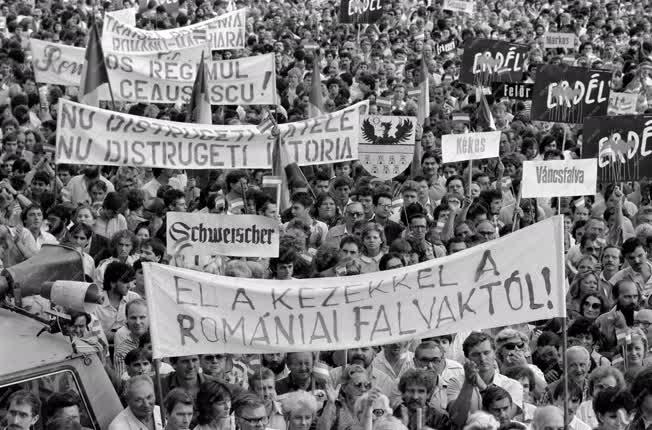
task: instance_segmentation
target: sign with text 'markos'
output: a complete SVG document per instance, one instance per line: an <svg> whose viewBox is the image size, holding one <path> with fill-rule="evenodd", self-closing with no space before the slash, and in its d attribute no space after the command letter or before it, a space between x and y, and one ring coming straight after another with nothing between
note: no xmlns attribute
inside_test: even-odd
<svg viewBox="0 0 652 430"><path fill-rule="evenodd" d="M275 139L270 133L262 134L255 125L207 125L166 121L109 111L60 99L57 120L56 163L73 164L120 165L148 167L193 169L224 168L271 168L273 147ZM301 121L279 125L280 135L290 157L300 165L314 165L358 159L358 146L360 115L365 114L368 107L368 101L363 101L339 111Z"/></svg>
<svg viewBox="0 0 652 430"><path fill-rule="evenodd" d="M281 281L225 277L152 263L143 264L152 333L154 358L210 353L254 353L331 350L394 343L412 339L508 325L565 316L563 225L561 216L555 216L504 237L443 258L393 270L353 276Z"/></svg>

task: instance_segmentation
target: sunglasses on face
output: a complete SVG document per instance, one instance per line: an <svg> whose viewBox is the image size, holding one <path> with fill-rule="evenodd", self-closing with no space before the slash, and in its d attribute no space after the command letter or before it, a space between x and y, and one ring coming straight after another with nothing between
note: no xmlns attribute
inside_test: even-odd
<svg viewBox="0 0 652 430"><path fill-rule="evenodd" d="M381 417L385 415L385 410L381 409L373 409L372 414L377 417Z"/></svg>
<svg viewBox="0 0 652 430"><path fill-rule="evenodd" d="M360 382L352 384L353 386L354 387L358 389L363 389L367 390L371 389L372 385L370 382Z"/></svg>
<svg viewBox="0 0 652 430"><path fill-rule="evenodd" d="M601 303L595 303L585 302L584 305L585 307L589 307L592 309L596 310L600 308L601 307Z"/></svg>
<svg viewBox="0 0 652 430"><path fill-rule="evenodd" d="M521 350L523 350L525 347L525 343L523 342L519 342L521 343L508 343L504 345L504 348L511 351L516 349Z"/></svg>

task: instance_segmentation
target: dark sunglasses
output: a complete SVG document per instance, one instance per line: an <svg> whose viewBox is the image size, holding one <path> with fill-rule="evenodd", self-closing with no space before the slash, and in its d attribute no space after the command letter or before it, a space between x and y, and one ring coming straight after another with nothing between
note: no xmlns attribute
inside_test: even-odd
<svg viewBox="0 0 652 430"><path fill-rule="evenodd" d="M351 385L354 385L352 386L358 389L363 389L367 390L371 389L372 385L370 382L359 382Z"/></svg>
<svg viewBox="0 0 652 430"><path fill-rule="evenodd" d="M584 306L588 306L592 309L596 309L596 310L601 308L601 303L592 303L586 302L585 301Z"/></svg>
<svg viewBox="0 0 652 430"><path fill-rule="evenodd" d="M525 347L525 343L523 342L519 342L521 343L508 343L504 345L504 348L511 351L516 349L523 350Z"/></svg>
<svg viewBox="0 0 652 430"><path fill-rule="evenodd" d="M373 409L372 413L373 413L374 416L379 417L380 417L384 416L385 412L385 410L381 409Z"/></svg>

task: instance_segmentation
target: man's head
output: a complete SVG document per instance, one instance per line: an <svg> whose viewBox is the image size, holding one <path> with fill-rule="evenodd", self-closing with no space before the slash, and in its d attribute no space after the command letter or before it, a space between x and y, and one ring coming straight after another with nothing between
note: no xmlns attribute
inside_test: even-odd
<svg viewBox="0 0 652 430"><path fill-rule="evenodd" d="M410 232L417 240L421 240L425 239L426 231L427 233L428 224L426 216L422 213L417 213L410 216L409 221L409 228Z"/></svg>
<svg viewBox="0 0 652 430"><path fill-rule="evenodd" d="M479 332L473 332L463 341L463 349L465 357L473 362L478 368L480 372L486 372L494 370L495 352L495 348L493 339L485 333Z"/></svg>
<svg viewBox="0 0 652 430"><path fill-rule="evenodd" d="M634 271L639 273L643 270L643 266L647 264L647 253L645 245L637 238L629 238L622 244L622 252L625 259Z"/></svg>
<svg viewBox="0 0 652 430"><path fill-rule="evenodd" d="M390 193L382 192L374 194L372 203L373 203L375 209L375 213L376 217L383 220L388 218L391 214L392 200L392 196Z"/></svg>
<svg viewBox="0 0 652 430"><path fill-rule="evenodd" d="M634 326L638 327L645 333L647 337L648 345L652 345L652 309L643 309L635 313L634 318Z"/></svg>
<svg viewBox="0 0 652 430"><path fill-rule="evenodd" d="M441 158L434 152L426 152L422 157L421 161L421 165L423 173L427 178L438 175L439 166L441 165ZM433 139L434 142L434 136Z"/></svg>
<svg viewBox="0 0 652 430"><path fill-rule="evenodd" d="M292 195L291 200L291 211L292 217L302 220L306 220L310 218L309 214L311 209L313 205L313 200L311 196L306 192L297 192Z"/></svg>
<svg viewBox="0 0 652 430"><path fill-rule="evenodd" d="M228 357L223 354L201 354L200 357L200 365L202 369L204 374L216 377L220 377L225 371L227 367Z"/></svg>
<svg viewBox="0 0 652 430"><path fill-rule="evenodd" d="M177 377L182 380L191 381L196 381L197 379L200 366L200 361L198 355L187 355L189 356L174 357L170 359L170 361L175 370Z"/></svg>
<svg viewBox="0 0 652 430"><path fill-rule="evenodd" d="M364 214L366 219L372 218L370 217L374 215L373 192L371 188L367 187L363 187L357 190L357 201L362 204Z"/></svg>
<svg viewBox="0 0 652 430"><path fill-rule="evenodd" d="M127 382L125 388L127 404L129 408L136 418L149 421L152 415L155 405L155 400L154 385L150 377L146 375L139 375L130 378Z"/></svg>
<svg viewBox="0 0 652 430"><path fill-rule="evenodd" d="M435 376L432 372L422 369L410 369L401 376L398 386L401 393L404 405L410 410L414 411L420 408L425 408L434 390L436 380Z"/></svg>
<svg viewBox="0 0 652 430"><path fill-rule="evenodd" d="M371 347L362 347L358 348L350 349L349 348L347 356L349 364L355 364L367 368L371 365L375 356L375 350Z"/></svg>
<svg viewBox="0 0 652 430"><path fill-rule="evenodd" d="M35 204L28 207L21 215L22 220L25 227L31 231L35 232L40 231L43 221L43 214L42 210L40 206Z"/></svg>
<svg viewBox="0 0 652 430"><path fill-rule="evenodd" d="M565 398L568 398L567 406L568 408L568 424L573 419L578 408L582 400L582 388L576 383L569 381L567 395L564 391L564 384L561 383L556 386L552 394L554 405L563 410L564 406Z"/></svg>
<svg viewBox="0 0 652 430"><path fill-rule="evenodd" d="M150 262L160 263L164 256L166 252L165 246L159 239L155 238L151 238L142 242L140 248L141 259Z"/></svg>
<svg viewBox="0 0 652 430"><path fill-rule="evenodd" d="M152 355L150 351L144 348L136 348L127 353L124 360L127 372L130 377L138 375L150 375L152 371Z"/></svg>
<svg viewBox="0 0 652 430"><path fill-rule="evenodd" d="M347 229L351 232L353 225L356 221L361 221L364 216L364 209L361 203L357 202L352 202L345 207L344 217Z"/></svg>
<svg viewBox="0 0 652 430"><path fill-rule="evenodd" d="M135 273L131 266L125 263L114 261L107 266L104 274L103 283L103 288L107 291L112 292L122 297L126 296L129 291L131 290L135 280Z"/></svg>
<svg viewBox="0 0 652 430"><path fill-rule="evenodd" d="M483 409L492 415L502 425L509 423L514 415L514 405L510 394L505 389L493 385L488 387L482 396Z"/></svg>
<svg viewBox="0 0 652 430"><path fill-rule="evenodd" d="M585 380L590 370L591 358L589 352L583 346L574 346L567 349L566 357L568 369L568 376L570 381L581 383Z"/></svg>
<svg viewBox="0 0 652 430"><path fill-rule="evenodd" d="M286 366L286 353L270 353L268 354L262 354L262 365L267 368L271 370L276 374L280 374L285 370Z"/></svg>
<svg viewBox="0 0 652 430"><path fill-rule="evenodd" d="M617 282L612 289L612 294L616 301L617 308L622 311L632 312L638 308L640 297L637 285L632 281L628 279L624 279Z"/></svg>
<svg viewBox="0 0 652 430"><path fill-rule="evenodd" d="M261 367L250 374L248 379L250 390L258 395L267 404L276 400L277 393L275 387L275 380L276 376L274 372L268 368L264 367Z"/></svg>
<svg viewBox="0 0 652 430"><path fill-rule="evenodd" d="M149 325L147 303L144 299L139 299L131 300L126 306L125 311L127 320L126 325L132 335L139 337L149 330Z"/></svg>
<svg viewBox="0 0 652 430"><path fill-rule="evenodd" d="M237 427L242 430L264 430L267 424L268 419L264 403L257 395L251 393L240 396L233 406Z"/></svg>
<svg viewBox="0 0 652 430"><path fill-rule="evenodd" d="M428 370L434 372L438 375L440 375L446 367L445 349L441 345L431 341L424 341L417 346L414 353L414 362L415 368Z"/></svg>
<svg viewBox="0 0 652 430"><path fill-rule="evenodd" d="M11 394L6 402L8 404L6 417L7 425L7 430L27 430L38 422L41 409L41 402L37 396L31 392L26 390L20 390Z"/></svg>
<svg viewBox="0 0 652 430"><path fill-rule="evenodd" d="M163 404L166 414L167 421L166 428L168 430L188 430L192 421L194 409L194 402L192 397L189 392L181 388L175 388L170 391L165 398Z"/></svg>
<svg viewBox="0 0 652 430"><path fill-rule="evenodd" d="M292 377L298 380L304 381L310 378L313 370L314 358L313 354L310 352L291 352L287 354L287 365Z"/></svg>
<svg viewBox="0 0 652 430"><path fill-rule="evenodd" d="M242 195L247 191L248 187L248 177L247 173L241 170L235 170L228 173L225 180L227 187L227 192L234 193Z"/></svg>

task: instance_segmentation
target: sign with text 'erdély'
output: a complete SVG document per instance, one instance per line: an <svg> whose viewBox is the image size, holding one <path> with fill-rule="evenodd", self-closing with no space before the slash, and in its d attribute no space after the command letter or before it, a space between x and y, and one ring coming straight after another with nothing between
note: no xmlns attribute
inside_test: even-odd
<svg viewBox="0 0 652 430"><path fill-rule="evenodd" d="M196 256L209 256L220 255L244 257L258 257L271 258L278 257L279 243L279 224L277 220L259 215L240 215L236 216L207 213L192 213L168 212L166 218L167 226L167 253L174 259L192 259Z"/></svg>
<svg viewBox="0 0 652 430"><path fill-rule="evenodd" d="M522 198L575 196L594 195L596 191L597 177L597 159L580 159L537 161L523 161Z"/></svg>
<svg viewBox="0 0 652 430"><path fill-rule="evenodd" d="M376 22L382 15L382 5L380 0L341 0L340 5L340 11L339 15L340 23L351 24L371 24Z"/></svg>
<svg viewBox="0 0 652 430"><path fill-rule="evenodd" d="M271 134L261 134L255 125L212 125L172 122L109 111L60 99L57 120L56 163L110 165L124 165L146 167L196 169L219 168L271 168L273 146L275 139ZM363 101L339 111L301 121L279 125L280 135L290 157L300 165L323 164L358 159L358 146L360 115L366 114L369 101Z"/></svg>
<svg viewBox="0 0 652 430"><path fill-rule="evenodd" d="M446 163L470 160L476 160L497 157L499 156L499 151L501 131L492 131L488 132L480 132L444 135L442 137L442 161Z"/></svg>
<svg viewBox="0 0 652 430"><path fill-rule="evenodd" d="M525 63L529 49L527 45L517 44L499 40L487 39L470 39L465 43L459 80L464 83L475 85L490 86L492 82L522 82L525 70Z"/></svg>
<svg viewBox="0 0 652 430"><path fill-rule="evenodd" d="M280 351L320 351L380 345L471 330L477 330L565 316L563 225L561 216L555 216L508 235L449 256L394 270L344 277L335 277L285 281L224 277L150 262L143 264L148 305L154 358L211 353L264 353Z"/></svg>

